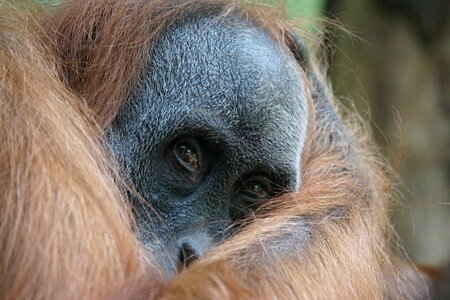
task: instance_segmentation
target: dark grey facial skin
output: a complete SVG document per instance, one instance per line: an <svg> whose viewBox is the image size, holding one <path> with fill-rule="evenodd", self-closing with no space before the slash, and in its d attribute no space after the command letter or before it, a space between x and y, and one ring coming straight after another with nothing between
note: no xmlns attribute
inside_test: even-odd
<svg viewBox="0 0 450 300"><path fill-rule="evenodd" d="M280 48L270 36L253 25L232 16L220 18L213 14L188 17L172 26L162 35L153 52L147 69L138 87L107 132L108 138L124 177L131 182L136 190L146 201L139 200L130 194L139 230L138 235L149 250L155 252L169 271L173 271L178 263L188 261L187 256L199 257L214 245L233 233L232 225L250 215L251 210L242 191L246 186L244 182L255 181L272 182L273 189L265 199L256 199L254 206L282 191L295 191L300 185L300 158L305 138L307 121L306 97L299 68L292 54ZM202 168L195 177L174 158L174 149L178 149L181 140L181 147L187 143L196 144L195 152Z"/></svg>

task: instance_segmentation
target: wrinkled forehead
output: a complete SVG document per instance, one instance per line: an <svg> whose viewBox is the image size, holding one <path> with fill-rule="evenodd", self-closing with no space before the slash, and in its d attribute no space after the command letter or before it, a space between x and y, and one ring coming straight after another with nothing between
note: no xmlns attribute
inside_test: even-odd
<svg viewBox="0 0 450 300"><path fill-rule="evenodd" d="M147 75L150 90L154 90L159 98L158 105L176 106L180 110L199 111L214 114L219 118L226 117L227 121L233 120L232 124L239 126L241 122L259 120L267 125L289 120L293 128L300 123L295 125L295 120L305 120L305 94L300 72L292 55L277 45L269 35L247 22L233 17L220 18L213 15L209 16L193 16L177 23L162 35L153 52Z"/></svg>

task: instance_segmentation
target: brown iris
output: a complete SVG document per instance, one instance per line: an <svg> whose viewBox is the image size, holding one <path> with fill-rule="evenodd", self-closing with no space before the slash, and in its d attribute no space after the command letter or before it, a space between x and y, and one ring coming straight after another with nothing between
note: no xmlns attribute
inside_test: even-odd
<svg viewBox="0 0 450 300"><path fill-rule="evenodd" d="M244 182L241 188L240 193L247 201L252 203L261 201L269 198L271 193L271 185L267 179L261 178L253 179Z"/></svg>
<svg viewBox="0 0 450 300"><path fill-rule="evenodd" d="M183 141L176 144L173 150L174 155L178 163L183 167L190 172L194 173L198 173L200 170L200 163L199 152L197 144L193 142L187 141Z"/></svg>

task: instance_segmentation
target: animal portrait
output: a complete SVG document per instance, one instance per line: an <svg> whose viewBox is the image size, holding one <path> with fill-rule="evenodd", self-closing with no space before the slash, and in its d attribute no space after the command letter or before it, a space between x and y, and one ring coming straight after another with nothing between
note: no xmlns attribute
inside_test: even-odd
<svg viewBox="0 0 450 300"><path fill-rule="evenodd" d="M49 14L31 2L2 1L0 7L0 299L421 299L427 295L425 284L416 269L395 250L390 214L393 173L372 142L369 129L357 114L336 101L317 55L301 32L276 9L263 4L220 0L82 0L65 1Z"/></svg>

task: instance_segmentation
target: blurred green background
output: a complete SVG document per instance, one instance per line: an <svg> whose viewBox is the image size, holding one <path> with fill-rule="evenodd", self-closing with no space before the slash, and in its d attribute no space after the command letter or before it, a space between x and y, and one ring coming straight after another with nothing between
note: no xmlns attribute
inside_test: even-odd
<svg viewBox="0 0 450 300"><path fill-rule="evenodd" d="M296 16L316 19L322 17L338 21L350 34L325 23L314 22L324 33L324 46L329 66L329 75L335 92L345 103L352 102L371 123L376 141L400 175L398 188L403 200L393 211L393 219L402 244L410 258L418 264L437 267L442 273L439 293L434 299L450 299L450 102L450 1L446 0L355 0L299 1L293 0L288 7ZM315 8L315 13L302 15L302 5L307 9ZM314 7L311 2L318 4Z"/></svg>
<svg viewBox="0 0 450 300"><path fill-rule="evenodd" d="M371 123L376 141L400 175L398 189L403 201L393 210L393 219L402 244L410 258L418 264L433 266L446 273L440 283L441 293L434 299L450 299L450 189L450 0L326 0L294 1L288 1L289 17L297 16L301 18L312 18L323 34L323 44L329 65L329 74L335 93L346 103L352 102ZM318 20L322 18L339 21L349 33ZM304 6L306 14L301 13Z"/></svg>
<svg viewBox="0 0 450 300"><path fill-rule="evenodd" d="M346 102L353 102L363 115L370 120L377 142L401 175L398 189L403 196L403 203L393 211L395 226L411 259L417 263L441 267L449 264L450 258L450 66L450 0L288 0L284 2L289 18L310 20L310 28L321 33L329 67L329 75L337 95ZM328 24L323 19L338 20L351 34ZM53 4L61 1L41 0L40 2ZM280 1L265 0L272 4Z"/></svg>
<svg viewBox="0 0 450 300"><path fill-rule="evenodd" d="M450 1L434 0L425 1L415 0L361 0L293 1L287 8L299 13L304 2L308 2L307 9L316 8L315 16L308 13L306 17L322 16L337 20L354 35L337 30L328 25L324 25L329 72L335 92L347 103L349 99L370 120L376 140L401 175L399 188L404 202L393 211L395 224L408 254L416 263L438 266L449 264L450 256ZM314 7L311 2L321 4Z"/></svg>
<svg viewBox="0 0 450 300"><path fill-rule="evenodd" d="M401 174L399 190L403 193L403 204L394 213L396 227L411 258L416 262L429 265L442 266L449 263L450 257L450 1L434 0L423 1L419 0L334 0L327 3L325 8L328 16L338 17L345 27L361 38L350 38L344 34L335 36L335 52L330 55L331 68L330 73L337 94L349 96L365 115L370 113L376 140Z"/></svg>

